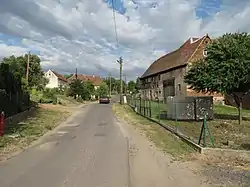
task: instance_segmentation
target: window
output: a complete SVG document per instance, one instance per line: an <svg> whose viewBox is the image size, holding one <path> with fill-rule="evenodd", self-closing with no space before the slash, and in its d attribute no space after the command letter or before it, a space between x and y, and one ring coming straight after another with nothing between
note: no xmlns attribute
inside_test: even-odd
<svg viewBox="0 0 250 187"><path fill-rule="evenodd" d="M207 57L207 50L205 48L203 51L203 56L206 57Z"/></svg>
<svg viewBox="0 0 250 187"><path fill-rule="evenodd" d="M178 84L178 90L180 93L181 89L181 84Z"/></svg>

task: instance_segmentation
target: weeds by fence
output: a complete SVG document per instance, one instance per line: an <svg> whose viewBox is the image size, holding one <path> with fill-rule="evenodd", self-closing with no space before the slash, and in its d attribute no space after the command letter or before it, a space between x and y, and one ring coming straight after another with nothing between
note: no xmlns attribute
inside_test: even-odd
<svg viewBox="0 0 250 187"><path fill-rule="evenodd" d="M246 149L250 136L250 128L249 121L245 121L243 127L239 127L235 119L235 115L231 115L231 113L237 114L237 109L229 106L220 106L214 105L213 107L215 119L211 120L205 119L204 123L204 118L200 120L181 120L177 117L173 117L169 120L169 115L171 107L164 103L160 101L137 98L133 96L128 96L127 100L129 105L139 114L143 116L151 119L159 123L168 129L172 131L182 135L191 141L202 146L215 147L225 148L242 149ZM226 119L218 117L225 113L225 114L229 114L230 109L230 118ZM246 118L250 116L250 110L248 111L244 111L244 115ZM178 110L178 108L171 108L174 110ZM178 111L174 112L178 114Z"/></svg>

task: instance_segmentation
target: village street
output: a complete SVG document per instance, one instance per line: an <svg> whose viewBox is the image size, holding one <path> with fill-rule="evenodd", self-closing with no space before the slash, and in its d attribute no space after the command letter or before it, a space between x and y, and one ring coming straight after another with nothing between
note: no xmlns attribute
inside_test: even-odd
<svg viewBox="0 0 250 187"><path fill-rule="evenodd" d="M122 187L131 186L140 187L153 186L157 187L176 186L187 186L187 184L191 186L198 187L202 186L202 178L194 174L181 166L173 165L169 165L171 161L164 156L158 153L150 151L151 144L145 143L143 139L134 132L130 134L126 127L121 124L115 117L112 112L112 105L101 105L96 103L92 103L79 109L78 113L71 117L57 128L46 135L32 147L6 161L0 163L0 187L59 187L63 186L68 187L76 187L80 186L93 187Z"/></svg>

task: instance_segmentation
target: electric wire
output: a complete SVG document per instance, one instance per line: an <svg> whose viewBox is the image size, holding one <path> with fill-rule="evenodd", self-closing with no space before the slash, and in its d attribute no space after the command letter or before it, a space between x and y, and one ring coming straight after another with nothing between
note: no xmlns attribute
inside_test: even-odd
<svg viewBox="0 0 250 187"><path fill-rule="evenodd" d="M117 30L116 18L115 14L114 1L115 0L112 0L112 4L113 16L114 27L115 35L116 40L117 48L119 47L118 35Z"/></svg>

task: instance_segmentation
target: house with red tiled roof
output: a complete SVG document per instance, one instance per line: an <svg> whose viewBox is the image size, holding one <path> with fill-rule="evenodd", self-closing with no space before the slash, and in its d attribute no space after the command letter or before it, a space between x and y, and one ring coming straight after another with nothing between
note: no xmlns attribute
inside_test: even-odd
<svg viewBox="0 0 250 187"><path fill-rule="evenodd" d="M92 75L77 74L77 80L78 79L84 82L89 81L94 85L94 86L96 90L101 84L103 80L102 80L100 76ZM76 78L76 74L73 74L72 76L67 79L69 83L73 80L75 80Z"/></svg>
<svg viewBox="0 0 250 187"><path fill-rule="evenodd" d="M66 78L62 75L52 70L48 70L45 74L45 76L49 81L47 85L45 86L48 88L53 88L66 87L68 84L68 82Z"/></svg>
<svg viewBox="0 0 250 187"><path fill-rule="evenodd" d="M165 101L168 96L200 96L201 94L189 89L188 90L188 86L184 81L184 77L186 72L192 63L196 61L201 58L206 57L207 53L205 46L212 41L208 34L200 38L195 38L191 37L181 45L178 49L163 56L153 62L140 78L142 87L141 92L142 97L153 99L158 98ZM221 94L215 95L213 96L221 97Z"/></svg>

